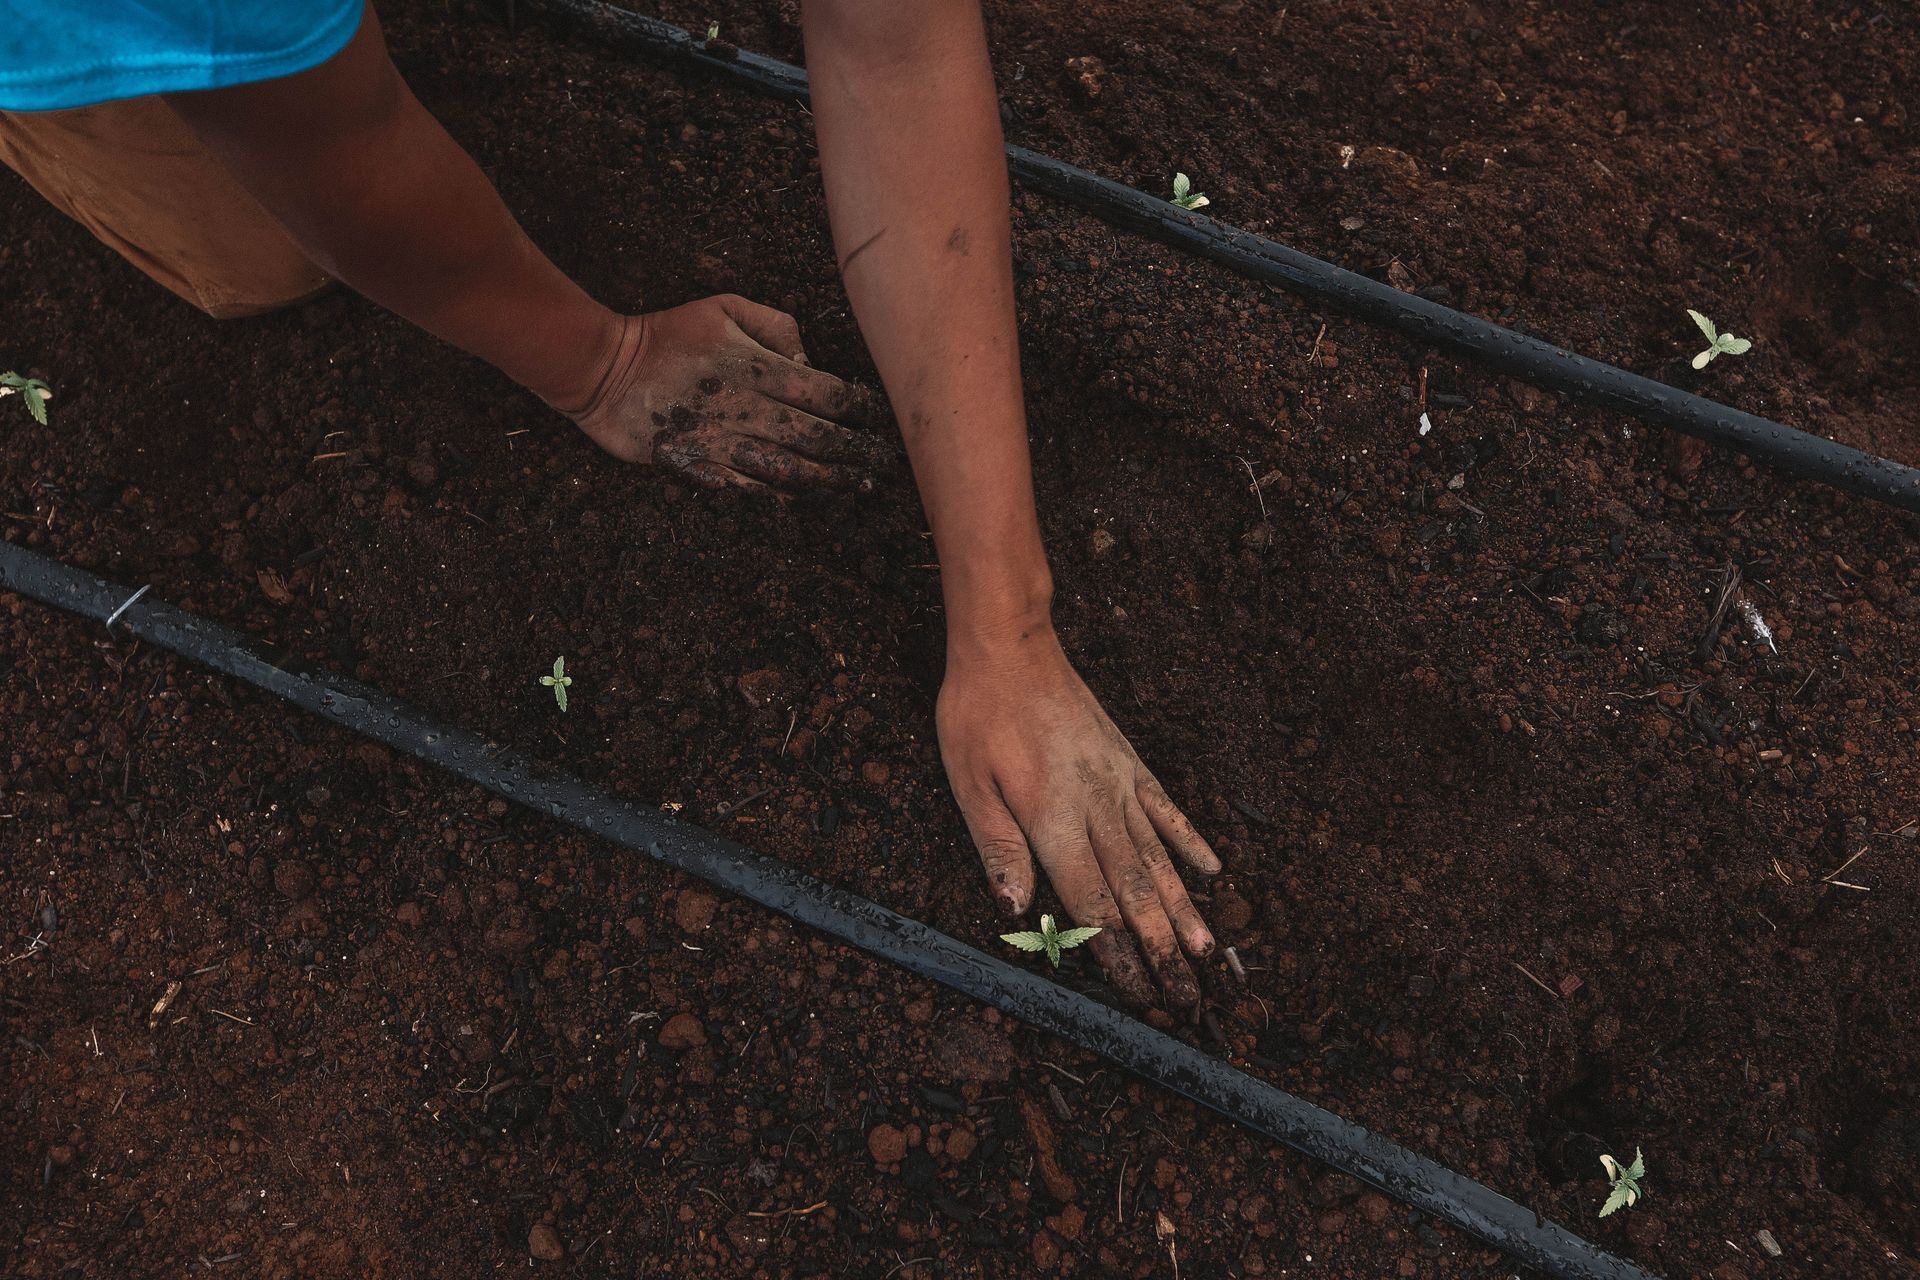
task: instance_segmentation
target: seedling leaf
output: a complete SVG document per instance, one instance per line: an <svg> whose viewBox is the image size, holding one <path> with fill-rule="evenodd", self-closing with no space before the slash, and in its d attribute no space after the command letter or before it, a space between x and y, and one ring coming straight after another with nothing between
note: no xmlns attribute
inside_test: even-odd
<svg viewBox="0 0 1920 1280"><path fill-rule="evenodd" d="M1177 172L1174 177L1172 203L1184 209L1193 210L1206 206L1211 202L1205 195L1193 191L1191 179L1184 172Z"/></svg>
<svg viewBox="0 0 1920 1280"><path fill-rule="evenodd" d="M1051 914L1042 914L1040 931L1025 931L1001 935L1002 940L1025 951L1045 953L1052 967L1058 967L1061 952L1079 945L1101 932L1100 927L1077 927L1059 931Z"/></svg>
<svg viewBox="0 0 1920 1280"><path fill-rule="evenodd" d="M1744 355L1751 349L1752 341L1719 331L1712 320L1698 311L1688 309L1688 313L1709 343L1708 347L1692 358L1692 367L1697 370L1703 369L1721 354Z"/></svg>
<svg viewBox="0 0 1920 1280"><path fill-rule="evenodd" d="M1609 1154L1601 1154L1600 1160L1612 1184L1610 1192L1596 1216L1604 1218L1623 1208L1631 1208L1644 1193L1641 1183L1645 1173L1643 1152L1637 1147L1635 1158L1630 1165L1623 1167Z"/></svg>
<svg viewBox="0 0 1920 1280"><path fill-rule="evenodd" d="M48 422L46 402L51 396L51 390L43 381L26 377L15 372L0 373L0 396L18 393L29 413L37 423L44 425Z"/></svg>
<svg viewBox="0 0 1920 1280"><path fill-rule="evenodd" d="M555 697L559 709L564 713L568 708L568 689L573 679L565 673L565 660L563 655L555 658L551 675L544 675L539 678L540 684L551 689Z"/></svg>

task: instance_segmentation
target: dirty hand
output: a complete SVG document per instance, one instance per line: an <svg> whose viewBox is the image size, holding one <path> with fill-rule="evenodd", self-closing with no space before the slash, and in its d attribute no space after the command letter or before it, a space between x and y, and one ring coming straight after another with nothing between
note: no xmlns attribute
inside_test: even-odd
<svg viewBox="0 0 1920 1280"><path fill-rule="evenodd" d="M1036 857L1075 923L1103 929L1087 946L1122 996L1140 1005L1154 1002L1134 938L1171 1005L1197 1005L1199 988L1185 955L1205 957L1215 940L1186 892L1168 849L1189 867L1211 876L1221 869L1220 861L1136 755L1048 632L1019 645L1016 652L972 657L951 654L938 705L938 733L946 771L997 898L1010 914L1024 913L1033 903Z"/></svg>
<svg viewBox="0 0 1920 1280"><path fill-rule="evenodd" d="M666 310L625 318L607 373L585 408L567 413L601 447L625 461L655 461L708 488L734 486L791 490L866 487L868 470L890 452L881 437L841 425L853 421L871 423L878 414L878 398L871 392L809 367L793 317L734 295L718 295Z"/></svg>

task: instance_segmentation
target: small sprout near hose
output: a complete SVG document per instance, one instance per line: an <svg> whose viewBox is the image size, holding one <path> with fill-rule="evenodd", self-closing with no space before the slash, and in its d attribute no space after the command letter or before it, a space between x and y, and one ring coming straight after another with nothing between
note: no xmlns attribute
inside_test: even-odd
<svg viewBox="0 0 1920 1280"><path fill-rule="evenodd" d="M1102 931L1100 927L1078 927L1061 930L1057 929L1052 914L1043 914L1040 919L1041 929L1037 931L1024 931L1000 935L1003 941L1026 952L1045 952L1052 966L1058 968L1061 952L1081 945Z"/></svg>
<svg viewBox="0 0 1920 1280"><path fill-rule="evenodd" d="M1612 1191L1597 1214L1604 1218L1624 1207L1631 1208L1644 1193L1641 1183L1645 1173L1643 1155L1637 1147L1635 1158L1630 1165L1622 1166L1610 1155L1602 1154L1600 1160L1612 1184Z"/></svg>
<svg viewBox="0 0 1920 1280"><path fill-rule="evenodd" d="M51 391L47 384L39 380L25 377L15 372L9 371L0 374L0 397L19 393L30 415L39 424L46 425L48 421L46 401L51 398Z"/></svg>
<svg viewBox="0 0 1920 1280"><path fill-rule="evenodd" d="M1193 191L1191 179L1183 172L1177 172L1174 176L1172 186L1173 195L1172 203L1186 210L1196 210L1206 206L1211 202L1206 195Z"/></svg>
<svg viewBox="0 0 1920 1280"><path fill-rule="evenodd" d="M1704 369L1708 363L1722 354L1735 355L1745 355L1750 349L1752 344L1750 340L1719 332L1711 319L1697 311L1689 309L1688 313L1710 344L1708 348L1695 356L1692 361L1692 367L1697 370Z"/></svg>
<svg viewBox="0 0 1920 1280"><path fill-rule="evenodd" d="M564 656L558 656L554 661L551 674L539 677L539 683L553 691L559 710L565 712L568 708L568 688L572 682L572 678L566 674Z"/></svg>
<svg viewBox="0 0 1920 1280"><path fill-rule="evenodd" d="M706 30L705 39L708 43L716 42L719 38L720 32L720 24L716 21L710 23Z"/></svg>

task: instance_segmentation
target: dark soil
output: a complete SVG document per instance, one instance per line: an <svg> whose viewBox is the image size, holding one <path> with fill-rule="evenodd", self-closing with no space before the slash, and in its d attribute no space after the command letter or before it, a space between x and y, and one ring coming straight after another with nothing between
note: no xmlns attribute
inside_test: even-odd
<svg viewBox="0 0 1920 1280"><path fill-rule="evenodd" d="M1669 1276L1913 1276L1920 1242L1920 658L1920 558L1914 521L1498 379L1018 195L1015 224L1039 481L1069 652L1230 863L1206 908L1253 981L1209 975L1225 1052L1250 1070L1409 1143ZM995 1015L91 625L0 601L0 1272L26 1277L475 1275L560 1264L586 1276L1171 1276L1155 1214L1174 1223L1182 1275L1509 1276L1487 1249ZM0 526L6 536L155 591L631 796L658 803L987 947L999 931L938 765L931 719L942 641L937 577L906 475L868 495L774 505L622 467L493 374L348 295L255 323L204 322L3 177L1 362L54 383L51 428L0 402ZM1221 217L1603 357L1882 453L1920 462L1918 19L1902 4L1169 3L996 5L992 24L1013 139L1157 191L1184 169ZM736 289L796 311L821 366L870 377L835 274L805 114L460 3L391 5L390 36L417 89L480 158L543 245L611 302L638 309ZM790 5L674 0L666 15L750 47L797 54ZM1713 595L1731 564L1779 643L1775 654L1732 622L1702 642ZM1651 1198L1602 1222L1600 1153L1646 1152ZM1690 305L1757 345L1696 375ZM559 653L577 679L564 717L535 679ZM1099 990L1079 955L1062 978Z"/></svg>

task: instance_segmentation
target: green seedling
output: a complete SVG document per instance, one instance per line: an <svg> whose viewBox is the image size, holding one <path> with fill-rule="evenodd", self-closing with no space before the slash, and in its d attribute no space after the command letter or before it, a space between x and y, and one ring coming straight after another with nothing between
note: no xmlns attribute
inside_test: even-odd
<svg viewBox="0 0 1920 1280"><path fill-rule="evenodd" d="M1206 195L1193 191L1191 179L1184 172L1176 172L1172 183L1173 197L1172 203L1186 210L1196 210L1208 205L1210 201Z"/></svg>
<svg viewBox="0 0 1920 1280"><path fill-rule="evenodd" d="M554 661L551 674L539 677L539 684L550 688L553 692L559 709L564 713L568 708L568 687L573 683L572 678L566 674L564 656L559 656Z"/></svg>
<svg viewBox="0 0 1920 1280"><path fill-rule="evenodd" d="M710 43L718 40L720 33L720 24L717 22L711 22L707 28L705 37L706 41Z"/></svg>
<svg viewBox="0 0 1920 1280"><path fill-rule="evenodd" d="M1698 311L1689 309L1688 313L1710 344L1708 348L1695 356L1692 361L1692 367L1697 370L1702 369L1721 354L1744 355L1750 350L1752 344L1750 340L1719 332L1713 321Z"/></svg>
<svg viewBox="0 0 1920 1280"><path fill-rule="evenodd" d="M1636 1148L1635 1160L1629 1165L1623 1167L1610 1155L1602 1154L1600 1159L1612 1185L1611 1191L1597 1215L1603 1218L1622 1208L1631 1208L1644 1193L1641 1183L1644 1176L1644 1160L1640 1149Z"/></svg>
<svg viewBox="0 0 1920 1280"><path fill-rule="evenodd" d="M1044 913L1040 919L1041 929L1037 931L1024 931L1000 935L1003 941L1027 952L1045 952L1051 965L1057 969L1061 952L1081 945L1102 931L1100 927L1076 927L1063 930L1056 929L1053 916Z"/></svg>
<svg viewBox="0 0 1920 1280"><path fill-rule="evenodd" d="M51 390L44 382L9 371L0 374L0 397L15 394L20 395L30 415L42 426L48 422L46 401L51 398Z"/></svg>

